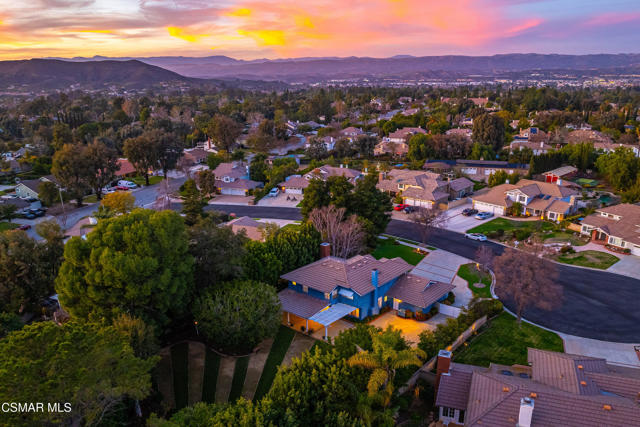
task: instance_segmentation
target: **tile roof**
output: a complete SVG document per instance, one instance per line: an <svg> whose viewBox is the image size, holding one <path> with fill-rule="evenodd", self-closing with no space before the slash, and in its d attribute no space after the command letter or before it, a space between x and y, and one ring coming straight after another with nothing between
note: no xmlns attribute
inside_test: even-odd
<svg viewBox="0 0 640 427"><path fill-rule="evenodd" d="M247 169L245 164L241 162L227 162L223 163L220 163L213 172L217 178L221 178L227 176L231 178L238 179L248 175Z"/></svg>
<svg viewBox="0 0 640 427"><path fill-rule="evenodd" d="M459 191L474 186L473 182L468 179L464 177L462 177L453 180L449 182L449 185L452 191Z"/></svg>
<svg viewBox="0 0 640 427"><path fill-rule="evenodd" d="M572 166L562 166L560 167L547 172L544 172L543 175L555 175L560 177L573 173L577 171L577 168L576 168Z"/></svg>
<svg viewBox="0 0 640 427"><path fill-rule="evenodd" d="M440 406L453 408L461 410L466 410L473 373L474 369L468 368L476 368L470 365L466 365L451 363L449 374L441 376L438 392L436 398L436 406Z"/></svg>
<svg viewBox="0 0 640 427"><path fill-rule="evenodd" d="M371 273L372 269L378 269L378 282L380 286L410 271L413 267L401 258L388 259L384 258L377 260L371 255L358 255L348 259L333 257L327 257L282 275L283 279L303 284L324 293L333 291L337 286L353 290L360 295L364 295L374 290L371 280Z"/></svg>
<svg viewBox="0 0 640 427"><path fill-rule="evenodd" d="M301 317L307 319L323 309L329 305L328 301L313 297L287 288L278 293L282 311L285 311Z"/></svg>
<svg viewBox="0 0 640 427"><path fill-rule="evenodd" d="M118 169L116 172L116 176L122 176L131 174L135 172L136 171L134 166L133 165L128 159L124 158L117 159Z"/></svg>
<svg viewBox="0 0 640 427"><path fill-rule="evenodd" d="M30 180L25 180L21 181L18 185L22 185L25 186L34 192L37 193L39 192L39 186L42 182L44 182L39 179L34 179Z"/></svg>
<svg viewBox="0 0 640 427"><path fill-rule="evenodd" d="M248 227L260 227L265 225L247 216L243 216L232 220L228 222L227 223L226 225L230 226L232 225Z"/></svg>
<svg viewBox="0 0 640 427"><path fill-rule="evenodd" d="M573 188L566 186L543 182L522 179L516 184L503 184L493 187L486 193L474 196L473 199L478 201L506 207L510 206L514 203L507 198L507 191L517 190L531 198L540 195L547 195L558 198L564 198L579 194L579 192ZM561 204L556 206L557 209L562 208ZM530 203L536 202L533 199ZM550 205L553 201L549 201Z"/></svg>
<svg viewBox="0 0 640 427"><path fill-rule="evenodd" d="M417 307L424 308L428 307L444 296L455 287L452 283L447 283L431 280L417 275L406 274L396 281L396 283L385 293L389 297L399 299L412 305Z"/></svg>
<svg viewBox="0 0 640 427"><path fill-rule="evenodd" d="M598 213L589 215L582 220L582 224L591 226L597 228L610 235L638 245L640 245L640 206L628 204L620 204L596 210ZM622 217L618 220L613 218L602 216L600 212Z"/></svg>
<svg viewBox="0 0 640 427"><path fill-rule="evenodd" d="M344 176L349 179L353 179L358 177L363 174L358 170L347 168L343 168L335 167L327 165L325 165L313 170L308 175L312 177L318 177L326 179L331 176Z"/></svg>
<svg viewBox="0 0 640 427"><path fill-rule="evenodd" d="M278 184L278 186L282 187L295 188L307 188L309 185L309 180L303 177L298 176L296 177L290 177L289 179Z"/></svg>
<svg viewBox="0 0 640 427"><path fill-rule="evenodd" d="M244 189L248 190L256 188L263 184L260 182L254 181L246 179L235 179L234 181L228 182L218 179L216 179L215 182L216 186L220 188L229 188Z"/></svg>

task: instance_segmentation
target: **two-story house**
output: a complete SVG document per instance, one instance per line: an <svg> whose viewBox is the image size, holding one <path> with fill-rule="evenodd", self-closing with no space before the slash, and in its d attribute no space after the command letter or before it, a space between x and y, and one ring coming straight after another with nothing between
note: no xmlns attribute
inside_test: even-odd
<svg viewBox="0 0 640 427"><path fill-rule="evenodd" d="M317 261L282 275L282 278L288 281L288 286L278 294L287 323L303 320L307 330L324 328L326 338L330 325L346 316L361 319L378 314L383 307L388 307L394 310L409 310L415 313L429 313L436 303L445 299L454 286L450 283L445 283L410 274L413 267L401 258L385 259L376 259L370 255L358 255L348 259L326 256ZM329 248L325 242L322 249L325 255L329 253Z"/></svg>
<svg viewBox="0 0 640 427"><path fill-rule="evenodd" d="M304 178L308 180L315 179L319 179L325 181L332 176L343 176L347 178L347 180L353 184L359 179L363 176L362 172L352 169L345 167L341 164L340 167L336 167L328 165L324 165L311 171L304 175Z"/></svg>
<svg viewBox="0 0 640 427"><path fill-rule="evenodd" d="M562 185L562 182L552 183L534 181L521 178L516 185L508 183L498 185L481 194L477 194L472 197L474 208L483 211L491 212L497 215L505 215L508 209L512 207L515 203L519 203L522 207L521 215L536 216L558 222L576 211L579 192L574 188Z"/></svg>
<svg viewBox="0 0 640 427"><path fill-rule="evenodd" d="M249 166L241 162L228 162L226 163L220 163L214 171L216 186L220 194L229 195L235 195L246 196L250 190L263 186L263 183L254 181L249 179Z"/></svg>
<svg viewBox="0 0 640 427"><path fill-rule="evenodd" d="M593 243L602 244L606 244L623 250L629 250L631 254L640 256L640 206L631 204L620 204L599 209L593 214L589 215L582 220L581 225L581 233L585 235L591 235Z"/></svg>

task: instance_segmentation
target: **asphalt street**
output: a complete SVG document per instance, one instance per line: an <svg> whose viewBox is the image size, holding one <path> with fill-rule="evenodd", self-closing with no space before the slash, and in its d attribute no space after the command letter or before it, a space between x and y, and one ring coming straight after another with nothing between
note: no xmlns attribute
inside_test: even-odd
<svg viewBox="0 0 640 427"><path fill-rule="evenodd" d="M580 268L548 262L549 269L555 269L558 273L557 281L564 289L562 306L554 311L545 311L537 309L526 310L523 315L528 320L551 329L568 334L606 341L633 343L640 343L640 280L603 271ZM505 247L491 242L482 243L465 239L462 234L442 229L437 229L430 233L426 243L473 260L477 249L481 245L489 245L496 254L501 254ZM302 219L298 208L287 208L233 205L211 205L206 208L242 216L246 215L256 218L277 218L295 220ZM406 221L392 220L388 226L386 232L395 236L419 241L421 234L417 225ZM511 303L506 301L507 308L514 309Z"/></svg>

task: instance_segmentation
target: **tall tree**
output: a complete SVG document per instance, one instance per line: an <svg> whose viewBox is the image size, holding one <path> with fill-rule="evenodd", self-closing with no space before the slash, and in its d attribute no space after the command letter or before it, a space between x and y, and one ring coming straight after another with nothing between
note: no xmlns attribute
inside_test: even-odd
<svg viewBox="0 0 640 427"><path fill-rule="evenodd" d="M209 122L206 127L206 132L210 138L214 141L217 148L225 151L230 152L235 144L242 131L242 126L234 120L224 115L216 114Z"/></svg>
<svg viewBox="0 0 640 427"><path fill-rule="evenodd" d="M365 233L361 225L358 221L355 215L345 217L346 208L337 208L333 205L329 205L321 208L314 209L309 216L309 220L321 234L323 239L331 244L331 251L334 256L342 258L348 258L360 252L364 248Z"/></svg>
<svg viewBox="0 0 640 427"><path fill-rule="evenodd" d="M163 172L163 176L167 179L167 172L175 168L183 154L183 147L175 134L160 131L156 136L155 142L156 156L158 167Z"/></svg>
<svg viewBox="0 0 640 427"><path fill-rule="evenodd" d="M494 151L499 151L503 147L505 136L505 128L504 121L499 116L487 113L484 113L474 119L472 135L474 142L484 145L488 145L492 146Z"/></svg>
<svg viewBox="0 0 640 427"><path fill-rule="evenodd" d="M185 222L189 225L194 225L203 214L203 209L205 202L193 179L189 179L184 183L182 213L185 214Z"/></svg>
<svg viewBox="0 0 640 427"><path fill-rule="evenodd" d="M193 260L188 251L187 234L183 219L175 212L137 209L128 214L100 221L94 230L84 239L74 237L65 245L64 258L56 283L62 306L74 317L87 319L91 314L110 319L124 311L138 317L155 327L166 325L172 317L184 315L193 286Z"/></svg>
<svg viewBox="0 0 640 427"><path fill-rule="evenodd" d="M115 178L115 174L118 169L117 152L103 143L96 139L83 150L83 155L85 156L88 167L94 172L89 175L88 182L94 191L98 199L102 199L102 194L103 188L111 183Z"/></svg>
<svg viewBox="0 0 640 427"><path fill-rule="evenodd" d="M150 372L158 358L141 359L136 357L126 339L112 327L73 321L60 326L52 322L41 322L26 326L22 330L13 332L5 339L0 340L0 398L3 402L59 402L70 407L62 406L60 411L8 412L3 413L3 421L13 425L97 425L127 398L142 399L149 395L152 386Z"/></svg>
<svg viewBox="0 0 640 427"><path fill-rule="evenodd" d="M90 186L91 177L95 173L92 169L87 157L84 154L84 146L77 144L66 144L53 156L52 165L52 173L69 194L76 200L78 206L81 206L83 198Z"/></svg>
<svg viewBox="0 0 640 427"><path fill-rule="evenodd" d="M519 250L507 249L502 255L494 259L493 266L496 277L495 292L502 298L513 301L515 305L518 322L521 323L523 311L529 307L535 307L544 310L552 310L561 304L563 294L562 289L555 281L557 272L553 265L539 257L531 255Z"/></svg>
<svg viewBox="0 0 640 427"><path fill-rule="evenodd" d="M313 209L319 208L328 205L331 201L331 197L329 193L328 186L326 182L319 179L311 179L309 185L305 190L304 198L300 204L301 206L301 212L304 218L307 218Z"/></svg>
<svg viewBox="0 0 640 427"><path fill-rule="evenodd" d="M197 173L197 183L199 187L202 191L207 197L211 197L216 191L216 178L214 173L210 170L202 170Z"/></svg>
<svg viewBox="0 0 640 427"><path fill-rule="evenodd" d="M146 185L149 186L149 171L153 169L157 163L157 154L151 132L146 132L135 138L130 138L124 141L124 153L127 158L135 168L138 174L144 176Z"/></svg>
<svg viewBox="0 0 640 427"><path fill-rule="evenodd" d="M110 216L120 214L125 214L133 210L135 205L135 197L131 193L122 191L110 193L101 200L101 208L107 211L105 216Z"/></svg>

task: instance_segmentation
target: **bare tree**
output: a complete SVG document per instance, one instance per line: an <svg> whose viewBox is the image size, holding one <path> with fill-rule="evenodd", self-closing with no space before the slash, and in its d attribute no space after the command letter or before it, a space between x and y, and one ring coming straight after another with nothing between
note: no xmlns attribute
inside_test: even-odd
<svg viewBox="0 0 640 427"><path fill-rule="evenodd" d="M411 221L418 225L422 243L426 244L429 237L435 229L445 227L447 222L447 218L443 212L435 207L431 209L419 208L411 215Z"/></svg>
<svg viewBox="0 0 640 427"><path fill-rule="evenodd" d="M534 307L544 310L552 310L560 305L563 295L562 287L555 282L557 272L553 265L536 256L533 256L521 251L511 249L507 249L502 255L494 259L494 270L496 277L495 291L498 295L514 301L519 325L521 321L523 311L528 307Z"/></svg>
<svg viewBox="0 0 640 427"><path fill-rule="evenodd" d="M477 250L475 254L475 258L478 264L479 264L483 271L488 272L492 267L493 262L494 258L494 253L488 245L481 245Z"/></svg>
<svg viewBox="0 0 640 427"><path fill-rule="evenodd" d="M161 181L157 191L157 195L156 199L153 204L153 209L159 211L163 210L167 210L171 208L171 192L169 184L169 180L166 178Z"/></svg>
<svg viewBox="0 0 640 427"><path fill-rule="evenodd" d="M191 173L191 168L196 165L195 164L195 163L191 157L183 156L178 160L177 167L185 176L187 180L192 178Z"/></svg>
<svg viewBox="0 0 640 427"><path fill-rule="evenodd" d="M324 239L331 244L332 255L342 258L347 258L356 254L363 249L366 236L362 226L358 221L356 214L345 218L346 208L337 208L333 205L323 207L314 209L309 215L309 219L320 233Z"/></svg>

